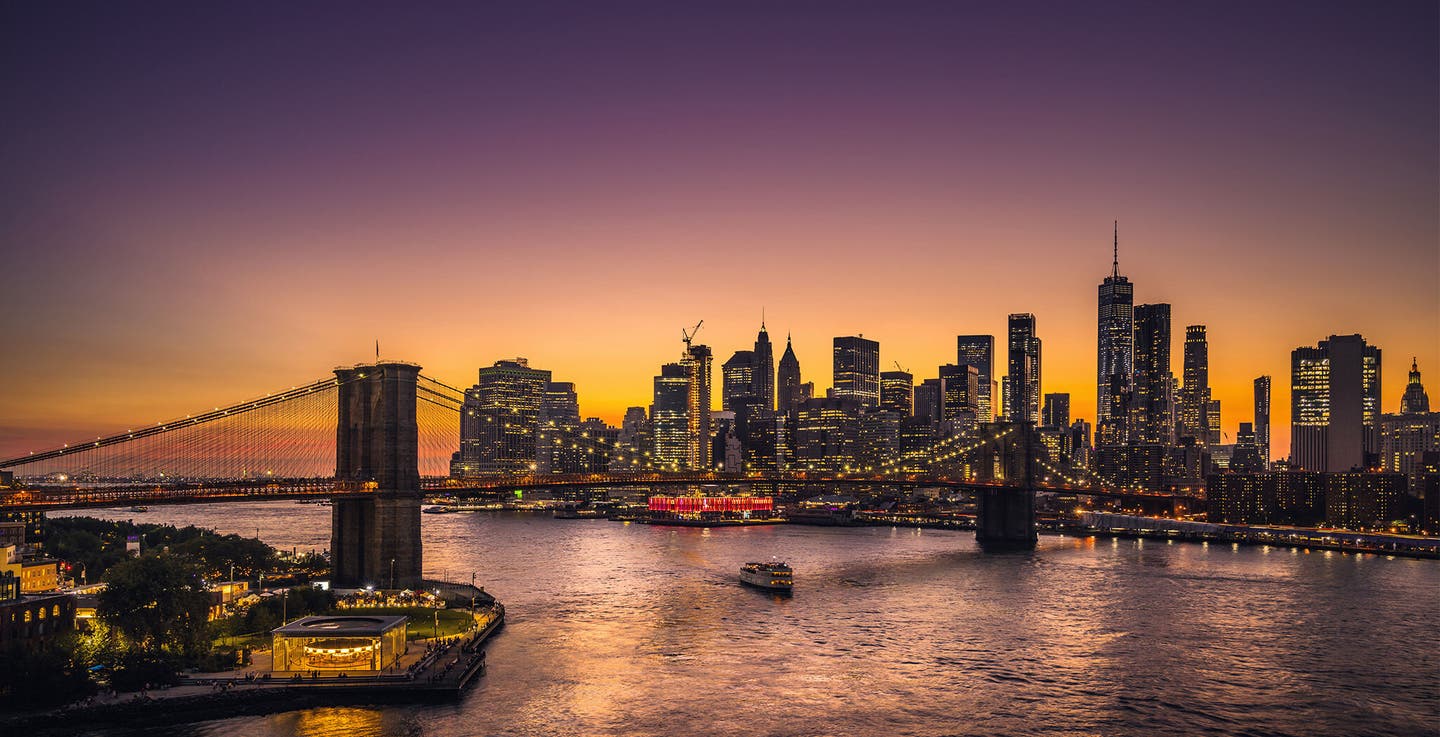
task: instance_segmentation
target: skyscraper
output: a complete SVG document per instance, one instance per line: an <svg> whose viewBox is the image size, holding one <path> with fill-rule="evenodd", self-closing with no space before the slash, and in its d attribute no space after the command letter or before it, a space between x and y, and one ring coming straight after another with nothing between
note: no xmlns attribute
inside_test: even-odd
<svg viewBox="0 0 1440 737"><path fill-rule="evenodd" d="M580 419L577 393L573 382L549 382L546 387L539 417L536 462L538 472L578 472L584 461L584 456L593 452L592 448L573 448L569 439L579 431Z"/></svg>
<svg viewBox="0 0 1440 737"><path fill-rule="evenodd" d="M1173 445L1175 424L1170 390L1172 384L1171 361L1171 308L1169 304L1141 305L1135 309L1135 328L1133 342L1133 376L1129 414L1124 441L1145 444Z"/></svg>
<svg viewBox="0 0 1440 737"><path fill-rule="evenodd" d="M1254 379L1254 421L1253 425L1256 438L1256 444L1265 469L1269 469L1270 461L1270 418L1271 396L1271 376L1264 375Z"/></svg>
<svg viewBox="0 0 1440 737"><path fill-rule="evenodd" d="M834 337L833 348L833 396L837 398L853 398L865 407L876 407L879 403L879 343L859 336Z"/></svg>
<svg viewBox="0 0 1440 737"><path fill-rule="evenodd" d="M1092 465L1091 460L1091 425L1082 419L1075 419L1070 426L1070 435L1068 443L1071 462L1081 468L1088 468Z"/></svg>
<svg viewBox="0 0 1440 737"><path fill-rule="evenodd" d="M685 356L680 363L688 369L689 377L687 410L689 469L711 470L712 393L711 389L712 355L709 346L688 344Z"/></svg>
<svg viewBox="0 0 1440 737"><path fill-rule="evenodd" d="M1009 404L1006 408L1005 417L1011 421L1027 421L1039 425L1041 375L1041 341L1036 335L1036 321L1034 315L1027 313L1009 314L1008 376L1009 384Z"/></svg>
<svg viewBox="0 0 1440 737"><path fill-rule="evenodd" d="M1208 416L1210 393L1208 381L1208 344L1205 325L1191 325L1186 328L1183 359L1183 381L1180 403L1179 430L1180 437L1194 438L1198 444L1208 443L1210 422Z"/></svg>
<svg viewBox="0 0 1440 737"><path fill-rule="evenodd" d="M1411 414L1426 413L1430 411L1430 402L1421 380L1421 373L1418 368L1418 359L1412 357L1412 366L1409 372L1407 386L1402 398L1400 413L1405 414Z"/></svg>
<svg viewBox="0 0 1440 737"><path fill-rule="evenodd" d="M1042 414L1042 426L1064 430L1068 430L1070 426L1070 393L1046 393L1044 397L1044 404Z"/></svg>
<svg viewBox="0 0 1440 737"><path fill-rule="evenodd" d="M559 426L572 428L578 426L580 422L580 415L578 405L578 396L574 382L552 382L547 383L541 411L541 421L546 422L552 422Z"/></svg>
<svg viewBox="0 0 1440 737"><path fill-rule="evenodd" d="M993 420L998 398L994 378L994 335L958 335L957 340L957 365L969 365L977 368L979 385L979 413L981 421L988 422Z"/></svg>
<svg viewBox="0 0 1440 737"><path fill-rule="evenodd" d="M880 408L898 413L903 417L909 417L913 415L913 375L907 372L898 370L882 372L880 379Z"/></svg>
<svg viewBox="0 0 1440 737"><path fill-rule="evenodd" d="M646 407L627 407L621 427L617 435L617 443L623 451L623 457L627 465L634 466L639 464L639 459L648 453L653 454L653 441Z"/></svg>
<svg viewBox="0 0 1440 737"><path fill-rule="evenodd" d="M852 469L857 465L860 448L861 417L864 413L864 407L851 396L807 399L797 408L793 449L795 467L806 470L841 471Z"/></svg>
<svg viewBox="0 0 1440 737"><path fill-rule="evenodd" d="M780 360L778 367L776 388L777 392L778 411L782 413L792 413L801 400L801 379L800 366L794 352L790 336L787 335L787 347Z"/></svg>
<svg viewBox="0 0 1440 737"><path fill-rule="evenodd" d="M751 393L758 398L762 409L767 414L773 412L776 406L775 377L775 368L772 345L763 320L754 345L753 358L753 389Z"/></svg>
<svg viewBox="0 0 1440 737"><path fill-rule="evenodd" d="M654 460L663 468L679 470L690 469L690 448L689 435L690 367L677 363L662 365L660 375L654 377L654 397L650 422L653 436Z"/></svg>
<svg viewBox="0 0 1440 737"><path fill-rule="evenodd" d="M1358 335L1331 336L1314 347L1301 347L1292 351L1292 400L1291 465L1312 471L1344 471L1365 467L1367 454L1378 453L1376 426L1380 401L1381 349L1366 344L1362 336Z"/></svg>
<svg viewBox="0 0 1440 737"><path fill-rule="evenodd" d="M461 444L459 456L459 475L496 475L529 473L536 462L539 419L552 372L530 368L524 358L497 361L493 366L478 369L478 383L466 392L461 415Z"/></svg>
<svg viewBox="0 0 1440 737"><path fill-rule="evenodd" d="M975 366L950 364L939 367L940 395L940 421L948 422L951 432L963 433L975 430L979 415L978 406L979 387L978 370Z"/></svg>
<svg viewBox="0 0 1440 737"><path fill-rule="evenodd" d="M724 411L735 411L748 398L759 397L755 393L757 389L756 372L756 354L751 351L737 351L722 366L722 407Z"/></svg>
<svg viewBox="0 0 1440 737"><path fill-rule="evenodd" d="M932 426L940 420L941 384L940 379L925 379L914 389L914 416L929 422Z"/></svg>
<svg viewBox="0 0 1440 737"><path fill-rule="evenodd" d="M1422 498L1435 493L1434 484L1430 484L1431 490L1426 490L1424 468L1434 464L1436 458L1440 458L1440 412L1431 412L1428 396L1421 381L1417 361L1413 358L1406 389L1402 397L1398 414L1382 414L1380 421L1380 467L1387 472L1405 473L1411 477L1411 493Z"/></svg>
<svg viewBox="0 0 1440 737"><path fill-rule="evenodd" d="M1134 287L1128 279L1118 274L1118 220L1115 224L1112 272L1099 286L1097 357L1097 442L1103 444L1121 443L1126 440L1123 429L1126 417L1114 415L1117 409L1123 412L1124 403L1113 401L1112 396L1116 391L1125 392L1130 390L1133 382L1135 318L1133 308Z"/></svg>

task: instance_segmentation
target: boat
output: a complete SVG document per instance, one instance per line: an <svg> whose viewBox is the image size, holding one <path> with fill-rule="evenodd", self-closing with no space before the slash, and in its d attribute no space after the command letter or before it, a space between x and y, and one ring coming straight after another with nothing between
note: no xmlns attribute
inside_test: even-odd
<svg viewBox="0 0 1440 737"><path fill-rule="evenodd" d="M606 513L601 510L585 508L556 508L553 513L553 519L606 519Z"/></svg>
<svg viewBox="0 0 1440 737"><path fill-rule="evenodd" d="M148 507L144 506L132 506L129 510L130 512L141 513L148 512Z"/></svg>
<svg viewBox="0 0 1440 737"><path fill-rule="evenodd" d="M793 587L793 570L788 564L778 561L773 561L768 563L752 562L746 563L740 570L740 579L742 583L763 589L772 590L790 591Z"/></svg>

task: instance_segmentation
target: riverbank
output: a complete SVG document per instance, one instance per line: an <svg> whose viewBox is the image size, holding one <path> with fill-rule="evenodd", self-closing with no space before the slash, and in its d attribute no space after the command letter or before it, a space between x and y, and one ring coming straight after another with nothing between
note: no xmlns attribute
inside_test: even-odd
<svg viewBox="0 0 1440 737"><path fill-rule="evenodd" d="M505 608L497 602L483 611L475 612L477 628L468 638L442 638L404 673L317 678L259 678L225 674L185 677L178 686L142 694L126 694L111 702L69 706L54 710L0 717L0 733L41 736L71 734L80 729L106 727L154 727L238 716L252 716L324 706L343 706L456 702L485 670L486 655L483 645L505 625Z"/></svg>

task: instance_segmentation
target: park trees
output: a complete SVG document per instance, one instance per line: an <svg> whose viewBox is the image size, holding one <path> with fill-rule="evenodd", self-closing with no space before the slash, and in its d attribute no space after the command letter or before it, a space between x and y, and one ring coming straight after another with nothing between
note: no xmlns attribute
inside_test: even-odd
<svg viewBox="0 0 1440 737"><path fill-rule="evenodd" d="M152 654L169 653L188 659L205 655L210 645L207 621L211 597L198 565L188 557L161 553L123 561L111 567L105 574L107 588L99 594L97 616L141 649Z"/></svg>

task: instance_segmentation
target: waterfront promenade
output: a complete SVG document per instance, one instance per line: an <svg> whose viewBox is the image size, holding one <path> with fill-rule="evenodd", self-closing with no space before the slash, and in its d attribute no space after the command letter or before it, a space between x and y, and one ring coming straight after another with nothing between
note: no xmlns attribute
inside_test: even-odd
<svg viewBox="0 0 1440 737"><path fill-rule="evenodd" d="M505 608L498 602L474 612L475 628L464 635L413 641L397 667L380 673L344 671L314 675L270 672L271 655L266 651L255 653L250 666L232 671L183 676L179 685L126 694L103 693L79 703L49 711L18 715L0 720L0 733L46 734L46 730L64 733L86 726L173 724L238 715L251 715L322 706L455 701L474 680L485 672L486 642L505 625Z"/></svg>

